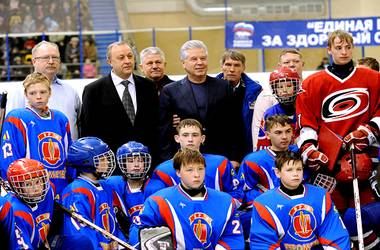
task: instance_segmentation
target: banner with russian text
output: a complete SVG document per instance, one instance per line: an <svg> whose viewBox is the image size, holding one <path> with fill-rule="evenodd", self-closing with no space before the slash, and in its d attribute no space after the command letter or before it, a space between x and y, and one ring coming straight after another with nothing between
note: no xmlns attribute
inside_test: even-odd
<svg viewBox="0 0 380 250"><path fill-rule="evenodd" d="M275 48L287 48L291 47L300 48L310 48L327 47L327 42L328 34L334 30L341 29L348 31L353 35L355 46L373 46L380 45L380 17L368 17L364 18L334 19L306 20L278 21L252 22L247 21L235 22L227 22L225 30L225 48L252 49Z"/></svg>

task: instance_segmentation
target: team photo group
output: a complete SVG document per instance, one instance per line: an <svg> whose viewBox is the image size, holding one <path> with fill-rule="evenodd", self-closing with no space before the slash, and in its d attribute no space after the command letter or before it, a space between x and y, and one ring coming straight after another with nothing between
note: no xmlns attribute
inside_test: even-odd
<svg viewBox="0 0 380 250"><path fill-rule="evenodd" d="M42 40L33 47L31 60L34 71L24 79L18 89L1 95L1 130L0 170L1 174L0 239L2 249L168 249L303 250L314 249L343 250L380 249L380 186L379 151L380 129L380 82L379 65L376 59L367 57L356 61L353 57L354 41L351 34L341 29L328 34L327 51L330 59L323 68L303 78L304 61L298 49L290 48L280 51L276 68L269 76L269 88L265 87L245 73L246 58L240 50L227 49L220 57L220 73L213 77L208 74L208 47L200 40L187 40L180 48L179 57L186 76L174 82L165 72L166 62L164 51L157 47L146 47L136 56L130 43L124 41L112 42L107 49L107 62L112 68L108 74L86 85L81 94L57 76L62 61L57 43ZM141 68L142 76L135 73L136 66Z"/></svg>

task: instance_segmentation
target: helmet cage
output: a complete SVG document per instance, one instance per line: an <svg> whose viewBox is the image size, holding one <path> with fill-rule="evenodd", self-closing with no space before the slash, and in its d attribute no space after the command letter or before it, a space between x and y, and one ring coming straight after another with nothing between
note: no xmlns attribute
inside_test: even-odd
<svg viewBox="0 0 380 250"><path fill-rule="evenodd" d="M294 78L286 77L284 78L279 78L271 81L270 84L274 95L279 102L283 104L293 104L296 99L296 97L299 91L299 82L300 82L299 78ZM283 88L292 88L292 93L293 94L284 96L280 94L280 89L282 89ZM287 82L293 85L289 87L285 86L286 82Z"/></svg>
<svg viewBox="0 0 380 250"><path fill-rule="evenodd" d="M23 173L15 175L9 176L8 180L12 189L16 194L19 197L29 204L35 204L41 202L45 197L48 191L50 185L49 182L48 171L45 169L40 169L31 172ZM40 188L37 187L39 184Z"/></svg>
<svg viewBox="0 0 380 250"><path fill-rule="evenodd" d="M102 178L106 179L112 174L116 167L115 155L114 154L111 150L108 150L107 152L97 155L93 157L93 166L94 166L96 170L95 172L99 174Z"/></svg>
<svg viewBox="0 0 380 250"><path fill-rule="evenodd" d="M122 154L118 155L117 160L120 168L124 175L129 179L135 180L142 179L145 177L151 165L151 157L149 153L141 152L131 152L133 153ZM133 171L134 165L143 163L143 169L141 172L137 172ZM128 170L128 165L132 165L133 166L129 169ZM136 164L136 159L138 160Z"/></svg>

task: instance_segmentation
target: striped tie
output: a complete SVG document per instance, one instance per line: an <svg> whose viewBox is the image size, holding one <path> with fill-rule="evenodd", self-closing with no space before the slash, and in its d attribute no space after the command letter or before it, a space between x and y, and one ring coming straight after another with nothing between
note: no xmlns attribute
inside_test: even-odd
<svg viewBox="0 0 380 250"><path fill-rule="evenodd" d="M128 89L128 84L131 83L127 80L123 81L120 83L125 86L125 87L122 98L122 102L128 116L129 117L132 124L133 125L134 125L135 117L135 112L131 96Z"/></svg>

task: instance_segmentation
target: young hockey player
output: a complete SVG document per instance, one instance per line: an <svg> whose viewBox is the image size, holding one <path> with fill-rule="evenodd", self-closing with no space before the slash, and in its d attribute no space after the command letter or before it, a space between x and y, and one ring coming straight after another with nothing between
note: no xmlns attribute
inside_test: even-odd
<svg viewBox="0 0 380 250"><path fill-rule="evenodd" d="M125 241L125 238L120 231L113 208L113 193L112 188L100 180L109 177L115 168L116 164L114 155L108 146L101 140L95 137L83 137L73 142L68 151L68 164L77 169L79 177L64 189L62 196L62 205L66 208L75 211L86 219L119 238ZM83 238L90 239L91 243L90 249L116 249L118 244L97 231L85 225L65 214L64 219L64 236L69 242L71 237L81 235Z"/></svg>
<svg viewBox="0 0 380 250"><path fill-rule="evenodd" d="M287 151L277 155L275 162L275 173L281 182L280 187L270 190L259 196L255 199L252 216L252 223L250 233L250 246L252 250L285 249L332 249L346 250L350 249L349 235L342 222L328 192L322 188L307 184L301 184L303 179L303 166L301 156L297 153Z"/></svg>
<svg viewBox="0 0 380 250"><path fill-rule="evenodd" d="M265 123L266 119L270 116L277 115L285 115L289 117L292 121L291 125L295 128L296 121L295 108L295 104L296 98L299 92L300 84L301 79L298 73L294 70L288 67L279 67L270 74L270 85L274 95L279 103L274 105L266 110L264 114L262 119L258 136L257 146L257 150L263 149L271 145L270 142L265 133Z"/></svg>
<svg viewBox="0 0 380 250"><path fill-rule="evenodd" d="M32 73L26 77L23 83L25 96L28 101L28 105L26 108L16 109L9 112L4 123L1 140L0 161L2 176L5 179L9 164L18 159L25 157L38 160L45 166L49 173L49 179L55 186L56 190L56 194L60 195L62 191L67 184L66 171L66 155L67 149L71 142L70 126L67 118L61 111L49 109L47 105L51 94L51 89L50 82L46 76L40 73Z"/></svg>
<svg viewBox="0 0 380 250"><path fill-rule="evenodd" d="M239 183L234 169L229 160L223 156L208 154L203 154L207 166L206 170L205 185L207 187L226 192L241 202L243 196L242 191L237 189ZM204 142L206 138L203 134L203 127L197 120L191 119L183 119L177 127L177 135L175 135L175 141L180 144L181 149L188 148L199 151L202 143ZM173 168L173 160L168 160L156 167L144 190L145 198L149 197L153 193L163 188L179 184L180 180Z"/></svg>
<svg viewBox="0 0 380 250"><path fill-rule="evenodd" d="M143 187L145 183L145 177L151 165L151 157L147 147L138 142L132 141L124 144L118 148L116 156L117 156L117 161L123 175L124 176L112 176L105 181L116 191L116 197L114 206L118 209L116 215L119 216L120 223L126 232L129 232L129 225L132 224L136 217L141 211L144 201ZM128 221L121 223L123 215L127 217Z"/></svg>
<svg viewBox="0 0 380 250"><path fill-rule="evenodd" d="M18 245L13 249L40 249L49 248L47 237L52 221L54 202L54 193L49 181L48 173L41 162L32 159L20 158L9 165L7 172L7 177L11 191L5 197L10 203L13 209L16 234L16 242L12 242L12 238L10 243Z"/></svg>
<svg viewBox="0 0 380 250"><path fill-rule="evenodd" d="M169 227L172 234L173 244L176 249L244 249L244 241L239 218L236 213L236 201L228 194L212 189L204 186L206 166L204 157L198 151L185 148L179 151L173 158L173 165L177 175L180 177L180 184L159 191L152 195L145 201L143 210L140 214L138 223L132 225L130 235L130 243L139 248L138 235L140 229L148 227L163 226Z"/></svg>

